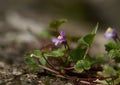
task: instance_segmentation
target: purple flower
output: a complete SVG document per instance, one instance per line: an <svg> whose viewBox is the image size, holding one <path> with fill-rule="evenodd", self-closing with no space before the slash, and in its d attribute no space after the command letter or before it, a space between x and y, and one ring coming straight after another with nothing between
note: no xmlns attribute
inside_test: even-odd
<svg viewBox="0 0 120 85"><path fill-rule="evenodd" d="M115 40L115 42L118 38L117 32L116 29L112 29L110 26L106 31L104 35L106 38L111 38Z"/></svg>
<svg viewBox="0 0 120 85"><path fill-rule="evenodd" d="M53 38L52 41L55 45L56 46L60 44L63 44L66 48L67 40L66 42L65 32L64 31L60 31L60 35L56 38Z"/></svg>

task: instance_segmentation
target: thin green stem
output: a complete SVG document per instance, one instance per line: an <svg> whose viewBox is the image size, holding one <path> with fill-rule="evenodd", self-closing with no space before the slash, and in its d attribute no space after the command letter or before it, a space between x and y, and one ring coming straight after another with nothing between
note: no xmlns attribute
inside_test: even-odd
<svg viewBox="0 0 120 85"><path fill-rule="evenodd" d="M42 54L43 58L44 58L48 65L52 67L52 68L56 70L52 64L46 59L43 53Z"/></svg>
<svg viewBox="0 0 120 85"><path fill-rule="evenodd" d="M89 50L89 47L91 46L88 46L85 52L83 59L85 59Z"/></svg>
<svg viewBox="0 0 120 85"><path fill-rule="evenodd" d="M49 68L45 66L41 65L39 59L37 57L33 57L36 61L36 62L39 67L48 71L56 74L60 76L59 77L65 78L63 75L62 76L60 72Z"/></svg>
<svg viewBox="0 0 120 85"><path fill-rule="evenodd" d="M68 63L68 60L70 52L70 48L68 44L69 43L66 44L67 48L65 55L66 53L65 57L66 57L65 63Z"/></svg>

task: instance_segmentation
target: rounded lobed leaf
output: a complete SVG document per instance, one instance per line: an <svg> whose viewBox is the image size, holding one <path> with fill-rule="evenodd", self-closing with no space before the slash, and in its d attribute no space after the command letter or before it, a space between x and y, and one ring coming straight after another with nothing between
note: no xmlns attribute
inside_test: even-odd
<svg viewBox="0 0 120 85"><path fill-rule="evenodd" d="M91 66L91 63L87 60L79 60L74 67L74 68L76 71L81 73L82 72L85 70L89 70Z"/></svg>

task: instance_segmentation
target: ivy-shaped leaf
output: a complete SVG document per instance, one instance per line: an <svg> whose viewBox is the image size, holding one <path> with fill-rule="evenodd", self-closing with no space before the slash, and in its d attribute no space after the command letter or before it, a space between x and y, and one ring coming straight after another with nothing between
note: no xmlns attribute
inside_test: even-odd
<svg viewBox="0 0 120 85"><path fill-rule="evenodd" d="M49 52L45 53L44 56L51 57L62 57L64 55L65 49L66 48L61 47L63 48L60 48L56 50Z"/></svg>
<svg viewBox="0 0 120 85"><path fill-rule="evenodd" d="M27 57L32 59L30 60L33 60L33 57L32 56L38 57L40 62L42 65L46 65L46 61L42 55L41 51L39 50L34 50L32 51L27 53ZM46 58L47 58L47 57L46 56Z"/></svg>
<svg viewBox="0 0 120 85"><path fill-rule="evenodd" d="M81 38L77 41L81 44L86 46L90 46L89 45L84 39L85 38Z"/></svg>
<svg viewBox="0 0 120 85"><path fill-rule="evenodd" d="M92 61L96 64L103 64L108 63L108 59L107 56L106 58L104 54L98 54L98 55L94 57L94 61Z"/></svg>
<svg viewBox="0 0 120 85"><path fill-rule="evenodd" d="M116 62L118 62L119 64L120 60L120 50L114 49L112 50L110 50L109 54L110 58L114 58Z"/></svg>
<svg viewBox="0 0 120 85"><path fill-rule="evenodd" d="M108 65L104 65L103 70L102 72L98 72L98 73L100 76L109 77L112 75L116 75L117 73L117 71L112 67Z"/></svg>
<svg viewBox="0 0 120 85"><path fill-rule="evenodd" d="M24 60L26 64L32 67L37 67L37 65L36 60L30 57L25 57L25 60Z"/></svg>
<svg viewBox="0 0 120 85"><path fill-rule="evenodd" d="M89 34L85 36L84 39L88 44L90 46L93 42L95 35L96 34Z"/></svg>
<svg viewBox="0 0 120 85"><path fill-rule="evenodd" d="M96 34L98 28L98 24L97 24L94 29L91 33L83 37L78 40L79 43L87 46L91 46L91 44L92 44Z"/></svg>
<svg viewBox="0 0 120 85"><path fill-rule="evenodd" d="M110 42L109 43L105 45L105 50L109 52L110 50L115 49L120 49L120 43Z"/></svg>
<svg viewBox="0 0 120 85"><path fill-rule="evenodd" d="M91 66L91 63L87 60L79 60L74 67L75 70L80 73L84 71L85 70L89 70Z"/></svg>
<svg viewBox="0 0 120 85"><path fill-rule="evenodd" d="M83 57L85 53L85 49L74 49L76 50L71 50L70 53L70 61L74 61L75 62L79 60L83 59Z"/></svg>
<svg viewBox="0 0 120 85"><path fill-rule="evenodd" d="M95 35L96 34L89 34L84 37L79 39L78 42L81 44L88 46L90 46L93 42Z"/></svg>

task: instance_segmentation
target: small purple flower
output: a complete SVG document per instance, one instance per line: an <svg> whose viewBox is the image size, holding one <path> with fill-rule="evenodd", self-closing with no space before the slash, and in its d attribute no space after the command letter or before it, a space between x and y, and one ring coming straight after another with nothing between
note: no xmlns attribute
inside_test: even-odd
<svg viewBox="0 0 120 85"><path fill-rule="evenodd" d="M65 37L65 32L64 31L60 31L60 36Z"/></svg>
<svg viewBox="0 0 120 85"><path fill-rule="evenodd" d="M118 35L116 29L112 29L110 26L106 31L104 35L106 38L111 38L115 40L116 42L118 38Z"/></svg>
<svg viewBox="0 0 120 85"><path fill-rule="evenodd" d="M67 40L66 42L65 32L64 31L60 31L60 35L56 38L53 38L52 41L55 45L56 46L60 44L63 44L66 48Z"/></svg>

